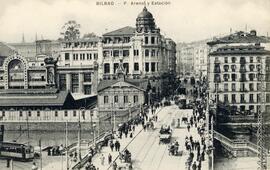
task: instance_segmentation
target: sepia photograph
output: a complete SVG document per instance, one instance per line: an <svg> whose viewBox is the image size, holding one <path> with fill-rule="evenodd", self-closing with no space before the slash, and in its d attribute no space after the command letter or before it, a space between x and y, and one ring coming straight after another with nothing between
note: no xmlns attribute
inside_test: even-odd
<svg viewBox="0 0 270 170"><path fill-rule="evenodd" d="M270 0L48 0L0 0L0 170L266 170L270 169L270 18Z"/></svg>

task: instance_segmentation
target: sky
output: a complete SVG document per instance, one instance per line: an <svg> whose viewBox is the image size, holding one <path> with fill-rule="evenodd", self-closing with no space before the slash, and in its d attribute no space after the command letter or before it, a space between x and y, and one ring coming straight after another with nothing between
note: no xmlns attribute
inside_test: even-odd
<svg viewBox="0 0 270 170"><path fill-rule="evenodd" d="M7 42L21 42L23 33L25 38L26 42L34 41L37 33L39 40L42 36L45 39L57 39L62 36L60 34L62 26L69 20L74 20L81 25L81 34L89 33L93 32L100 36L105 33L122 27L129 26L135 27L136 19L137 15L142 11L144 5L131 5L131 2L144 2L144 0L107 0L108 1L113 1L115 5L96 5L97 2L105 2L106 0L0 0L0 41ZM233 32L241 30L246 30L256 29L259 35L270 35L270 0L145 0L147 2L157 1L162 2L170 2L170 5L145 5L153 15L157 25L165 36L172 38L176 42L188 42L230 34L230 27Z"/></svg>

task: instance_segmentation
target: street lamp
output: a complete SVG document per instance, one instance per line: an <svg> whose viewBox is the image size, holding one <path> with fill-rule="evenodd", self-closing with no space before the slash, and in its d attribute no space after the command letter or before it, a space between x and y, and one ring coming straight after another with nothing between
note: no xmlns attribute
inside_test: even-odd
<svg viewBox="0 0 270 170"><path fill-rule="evenodd" d="M130 101L128 105L129 107L129 120L133 119L132 118L131 111L131 105Z"/></svg>
<svg viewBox="0 0 270 170"><path fill-rule="evenodd" d="M115 127L116 120L114 119L116 119L115 116L115 110L113 110L114 108L114 104L112 101L111 106L111 124L113 124L113 127L112 132L114 133L116 128Z"/></svg>
<svg viewBox="0 0 270 170"><path fill-rule="evenodd" d="M85 111L85 107L81 107L79 110L78 121L79 126L78 135L78 155L80 162L81 160L81 126L80 119L82 110Z"/></svg>

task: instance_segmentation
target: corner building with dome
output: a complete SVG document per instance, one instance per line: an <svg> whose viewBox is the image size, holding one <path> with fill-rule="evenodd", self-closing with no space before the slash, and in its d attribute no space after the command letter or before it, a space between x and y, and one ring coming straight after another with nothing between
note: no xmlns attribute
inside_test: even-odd
<svg viewBox="0 0 270 170"><path fill-rule="evenodd" d="M102 37L92 39L80 39L73 42L62 42L62 47L59 64L63 66L84 66L93 64L92 57L98 65L98 83L103 80L112 80L117 78L116 72L121 59L123 62L123 67L125 68L126 78L133 79L137 79L139 81L148 83L148 89L150 86L153 97L162 97L164 90L162 90L168 83L168 75L175 75L176 63L176 44L172 39L168 38L161 34L159 29L156 24L153 16L145 6L136 19L136 28L128 26L103 34ZM65 83L59 82L60 86Z"/></svg>

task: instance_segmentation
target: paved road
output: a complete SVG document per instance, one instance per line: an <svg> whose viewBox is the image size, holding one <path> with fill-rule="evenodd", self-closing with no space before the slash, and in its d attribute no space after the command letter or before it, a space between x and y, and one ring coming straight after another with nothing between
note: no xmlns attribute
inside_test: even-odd
<svg viewBox="0 0 270 170"><path fill-rule="evenodd" d="M179 118L183 115L187 116L192 114L192 110L179 110L177 106L174 105L163 108L158 115L159 119L155 126L156 130L141 131L132 142L128 145L128 149L132 154L133 169L138 170L166 170L164 169L173 170L181 170L186 168L185 163L188 156L188 152L184 148L185 139L186 135L192 135L195 140L199 140L199 136L194 128L189 133L185 127L178 128L174 128L172 136L172 140L177 140L180 145L180 150L183 150L183 156L169 156L168 148L168 144L159 144L159 132L161 125L166 124L172 125L173 119ZM103 167L100 163L99 155L94 160L94 164L101 169L108 169L108 165L107 161ZM117 152L111 152L108 147L103 149L102 154L107 158L109 151L113 156L114 159L117 156ZM205 160L202 165L203 170L207 169L207 163ZM120 139L120 143L124 143L128 144L130 142L122 141ZM117 160L118 165L121 163Z"/></svg>

